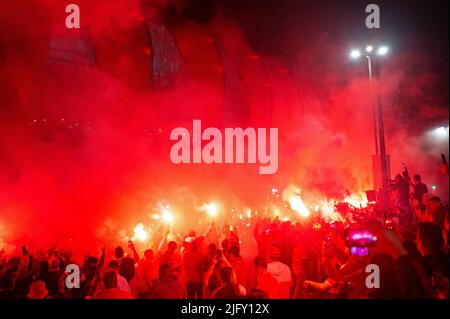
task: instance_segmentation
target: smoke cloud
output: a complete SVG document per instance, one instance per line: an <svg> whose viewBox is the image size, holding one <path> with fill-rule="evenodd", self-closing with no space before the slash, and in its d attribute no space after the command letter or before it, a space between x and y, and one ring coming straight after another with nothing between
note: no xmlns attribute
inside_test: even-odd
<svg viewBox="0 0 450 319"><path fill-rule="evenodd" d="M0 10L0 242L22 242L35 245L72 245L84 250L91 250L103 243L110 232L130 231L143 218L147 218L156 203L167 199L182 211L183 202L192 202L194 207L213 199L232 205L260 206L270 186L298 185L306 203L325 198L340 199L372 188L371 158L373 143L369 86L364 66L352 64L324 31L306 47L288 43L299 30L285 32L278 38L267 37L264 41L280 46L278 54L253 35L246 25L253 17L244 10L239 19L219 5L202 24L188 22L183 15L191 4L179 1L80 1L81 23L89 26L90 38L96 50L94 66L77 67L52 63L48 53L52 35L59 33L65 18L64 5L56 0L35 0L24 2L1 2ZM431 143L423 134L439 121L448 126L448 70L426 53L411 51L392 57L382 68L382 92L385 109L387 142L393 172L399 171L402 163L407 163L411 172L423 173L425 181L439 183L439 153L448 154L448 143ZM205 126L270 126L279 128L279 170L275 176L260 176L253 165L198 165L176 166L169 159L171 129L177 127L191 128L193 119L200 119ZM174 36L185 59L168 86L156 88L151 78L151 52L145 21L165 25ZM199 226L190 220L188 227Z"/></svg>

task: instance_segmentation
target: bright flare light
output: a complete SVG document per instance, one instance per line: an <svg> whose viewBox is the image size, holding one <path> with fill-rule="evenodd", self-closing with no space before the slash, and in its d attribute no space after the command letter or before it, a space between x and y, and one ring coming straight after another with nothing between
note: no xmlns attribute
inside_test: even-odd
<svg viewBox="0 0 450 319"><path fill-rule="evenodd" d="M448 125L447 127L441 126L443 127L438 127L430 130L426 132L426 135L430 143L436 144L440 144L444 142L448 144L449 134L449 129Z"/></svg>
<svg viewBox="0 0 450 319"><path fill-rule="evenodd" d="M146 242L149 238L149 234L148 233L145 229L143 223L138 223L134 229L134 238L142 242Z"/></svg>
<svg viewBox="0 0 450 319"><path fill-rule="evenodd" d="M388 53L389 49L388 47L384 46L383 46L379 48L377 52L379 56L380 55L386 55Z"/></svg>
<svg viewBox="0 0 450 319"><path fill-rule="evenodd" d="M355 59L360 57L361 56L361 52L358 50L352 50L350 54L351 58L354 58Z"/></svg>
<svg viewBox="0 0 450 319"><path fill-rule="evenodd" d="M338 221L345 221L345 219L339 212L335 211L334 206L334 202L332 201L321 201L321 202L318 209L321 215L321 217L329 223L335 222Z"/></svg>
<svg viewBox="0 0 450 319"><path fill-rule="evenodd" d="M363 208L367 207L368 201L365 195L361 193L362 194L353 194L349 196L344 199L344 202L348 203L357 208Z"/></svg>
<svg viewBox="0 0 450 319"><path fill-rule="evenodd" d="M308 217L310 216L310 212L309 211L303 202L300 196L298 195L292 195L289 199L289 203L291 208L302 216L304 217Z"/></svg>
<svg viewBox="0 0 450 319"><path fill-rule="evenodd" d="M162 217L158 214L153 214L152 213L151 218L155 220L160 220L161 218Z"/></svg>
<svg viewBox="0 0 450 319"><path fill-rule="evenodd" d="M162 218L165 222L170 224L173 223L174 219L173 215L171 213L168 209L169 208L163 208L162 211Z"/></svg>
<svg viewBox="0 0 450 319"><path fill-rule="evenodd" d="M304 217L309 217L310 213L308 209L304 203L303 202L300 196L301 192L300 188L292 184L291 184L283 190L283 192L282 196L283 200L289 203L290 208L295 211L300 215Z"/></svg>
<svg viewBox="0 0 450 319"><path fill-rule="evenodd" d="M202 206L202 210L206 212L209 216L213 217L217 216L218 212L218 208L217 204L213 203L207 203Z"/></svg>
<svg viewBox="0 0 450 319"><path fill-rule="evenodd" d="M373 51L373 46L370 45L366 47L366 52L370 53L371 52Z"/></svg>
<svg viewBox="0 0 450 319"><path fill-rule="evenodd" d="M449 132L449 127L445 128L446 127L440 127L435 129L434 128L433 132L436 136L441 137L443 137L448 136Z"/></svg>

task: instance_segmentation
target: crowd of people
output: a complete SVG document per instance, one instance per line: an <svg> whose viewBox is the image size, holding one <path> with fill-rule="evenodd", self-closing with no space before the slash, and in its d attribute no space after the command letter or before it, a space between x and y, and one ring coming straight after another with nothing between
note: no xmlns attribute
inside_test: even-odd
<svg viewBox="0 0 450 319"><path fill-rule="evenodd" d="M45 256L35 256L24 247L19 256L9 256L4 250L0 252L0 299L16 299L20 298L39 299L206 299L250 298L255 299L362 298L448 298L448 230L448 206L436 196L429 196L427 188L418 174L411 181L405 174L396 176L394 191L399 222L397 227L386 227L385 221L373 219L353 224L342 222L326 223L316 219L298 222L262 219L255 219L250 230L257 249L241 254L244 238L238 226L223 225L220 229L214 222L203 236L192 231L179 241L170 241L166 233L158 246L146 249L141 256L132 241L128 241L128 247L103 248L98 256L87 255L81 263L74 260L69 252L60 252L55 248L50 249ZM378 236L378 243L364 253L347 245L346 236L351 228L368 229ZM378 265L380 272L380 286L374 288L367 285L366 267L371 264ZM79 275L77 283L74 273L66 265L79 265Z"/></svg>

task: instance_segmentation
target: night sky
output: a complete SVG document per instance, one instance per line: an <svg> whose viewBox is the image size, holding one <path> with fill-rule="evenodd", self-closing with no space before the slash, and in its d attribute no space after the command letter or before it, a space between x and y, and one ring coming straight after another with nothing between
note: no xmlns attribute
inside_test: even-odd
<svg viewBox="0 0 450 319"><path fill-rule="evenodd" d="M410 65L412 73L417 74L427 68L439 74L438 80L430 90L439 101L435 106L443 109L448 108L449 28L449 1L377 1L381 11L381 28L369 30L363 25L366 17L365 7L372 2L357 0L330 1L326 0L312 1L298 1L288 0L272 1L258 0L236 1L193 1L184 8L183 14L205 24L212 18L218 7L240 24L251 46L257 51L277 56L288 66L298 62L297 52L307 52L312 46L314 54L327 55L329 60L335 60L334 68L341 70L346 67L346 58L350 47L363 47L368 43L385 43L389 45L395 60L407 60L412 52L423 55L424 62L419 66ZM330 52L326 46L321 48L321 52L316 52L317 39L325 35L330 41ZM424 128L447 124L448 120L440 118L435 118L424 124ZM409 116L404 122L412 120ZM337 58L330 55L340 54ZM412 114L413 118L418 114Z"/></svg>

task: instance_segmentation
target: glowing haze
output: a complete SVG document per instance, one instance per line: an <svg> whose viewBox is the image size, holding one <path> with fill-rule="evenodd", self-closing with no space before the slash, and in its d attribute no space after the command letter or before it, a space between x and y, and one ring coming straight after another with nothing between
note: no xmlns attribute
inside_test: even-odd
<svg viewBox="0 0 450 319"><path fill-rule="evenodd" d="M268 187L275 185L282 190L291 183L302 189L301 196L294 192L287 199L293 209L305 217L311 212L304 206L318 204L323 200L353 198L372 186L371 157L373 150L368 85L364 65L357 66L346 60L351 43L334 43L327 34L318 31L314 40L303 34L301 29L287 24L278 38L256 36L248 26L259 16L242 4L240 24L228 8L217 6L195 23L186 18L192 4L178 1L79 1L82 25L88 25L97 54L97 66L84 68L58 67L47 63L51 33L59 23L64 24L64 4L57 0L1 1L0 9L0 243L21 241L30 245L71 244L87 250L108 242L108 234L122 232L139 241L146 241L150 234L141 221L158 215L168 224L184 224L185 230L198 225L193 221L187 222L192 211L183 204L192 203L192 210L216 199L220 201L220 215L230 206L258 206L265 199ZM393 172L399 171L403 162L409 164L411 172L423 173L425 181L436 180L440 152L448 155L448 145L425 143L422 130L415 128L417 123L443 121L442 126L448 127L448 110L444 108L447 95L440 88L442 79L448 80L448 73L436 69L428 52L404 51L400 60L393 51L383 74L383 100L385 104L389 153ZM191 129L192 119L201 119L205 126L222 127L275 127L279 129L278 172L272 176L262 176L250 165L174 165L170 160L170 131L177 126ZM144 20L167 25L178 41L185 61L169 87L157 88L149 80L149 66L152 54L145 29L141 27ZM224 85L224 80L244 82L246 94L244 99ZM414 116L398 117L405 112L401 105L409 103L414 107ZM217 206L204 206L211 218L217 214ZM158 205L170 205L170 210L161 211ZM239 104L251 105L246 112ZM278 53L270 48L278 44Z"/></svg>

